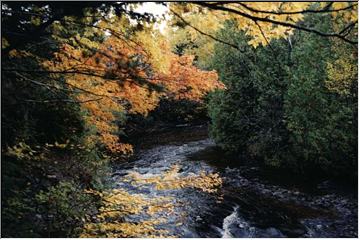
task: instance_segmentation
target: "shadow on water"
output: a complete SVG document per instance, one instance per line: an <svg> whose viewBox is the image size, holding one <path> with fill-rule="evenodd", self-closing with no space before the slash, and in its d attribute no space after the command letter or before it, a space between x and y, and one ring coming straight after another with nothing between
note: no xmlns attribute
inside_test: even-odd
<svg viewBox="0 0 360 240"><path fill-rule="evenodd" d="M296 178L293 174L262 168L255 162L244 160L240 161L233 156L227 155L219 148L215 146L210 146L187 157L189 161L204 161L215 168L225 180L221 190L224 199L220 204L214 205L214 211L208 216L204 216L205 222L199 226L199 231L204 233L202 237L209 237L207 230L209 225L218 230L223 237L333 237L352 237L357 236L357 191L352 187L344 188L342 184L321 178L307 179Z"/></svg>
<svg viewBox="0 0 360 240"><path fill-rule="evenodd" d="M357 198L358 190L357 182L350 181L347 179L330 179L323 175L319 174L310 174L306 176L298 174L287 169L282 169L272 168L262 165L260 161L239 156L229 154L225 152L218 146L210 146L187 157L188 159L196 161L199 160L207 162L210 165L222 172L227 168L241 169L242 176L249 178L258 178L265 182L300 191L315 195L320 194L333 193L352 196L352 197Z"/></svg>
<svg viewBox="0 0 360 240"><path fill-rule="evenodd" d="M278 178L272 178L270 173L262 170L255 164L250 162L240 165L229 156L225 155L210 139L199 140L200 135L196 134L186 142L186 133L177 138L176 134L171 138L175 141L170 144L153 145L144 147L133 161L114 167L115 171L112 178L116 188L122 188L131 193L140 193L149 198L154 197L170 197L175 208L172 214L158 213L168 220L159 227L168 231L171 236L187 237L357 237L357 199L353 196L323 189L324 182L305 187L290 178L283 178L283 183ZM155 186L157 184L146 184L139 187L124 180L129 174L135 172L139 176L145 178L148 183L155 179L159 179L161 184L174 179L181 184L174 188L162 189ZM208 192L202 188L209 185L205 180L212 174L216 174L221 178L222 184L213 192ZM203 185L198 186L191 180L198 181ZM326 183L326 187L332 189L332 183ZM137 219L146 218L144 214L137 217Z"/></svg>

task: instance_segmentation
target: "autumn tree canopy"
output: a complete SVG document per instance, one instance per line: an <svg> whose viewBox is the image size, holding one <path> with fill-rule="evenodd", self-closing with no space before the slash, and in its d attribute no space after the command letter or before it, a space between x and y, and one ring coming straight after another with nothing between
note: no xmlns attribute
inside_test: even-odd
<svg viewBox="0 0 360 240"><path fill-rule="evenodd" d="M321 169L321 173L339 176L354 176L357 162L357 29L357 2L157 2L166 9L162 16L138 9L145 4L140 2L108 2L6 1L1 3L2 25L2 168L2 214L4 237L67 237L80 236L85 225L91 233L96 233L93 228L104 225L91 223L94 218L108 215L99 213L99 209L113 211L121 203L124 208L136 212L157 204L146 205L144 200L121 191L110 194L103 194L111 162L127 161L135 151L132 131L141 133L163 127L165 121L158 125L154 119L167 119L166 114L180 115L190 122L195 118L194 109L201 109L201 124L210 126L210 135L223 150L257 160L268 166L289 169L294 172L304 174L315 169ZM202 177L180 179L181 184L205 190L209 182L221 183L218 177L202 173ZM151 223L131 225L124 223L123 228L134 231L140 226L138 233L153 230ZM175 168L168 177L177 186L179 168ZM134 201L140 204L138 208L128 207ZM158 183L158 177L146 180ZM173 121L172 126L184 125ZM116 203L106 203L111 198Z"/></svg>

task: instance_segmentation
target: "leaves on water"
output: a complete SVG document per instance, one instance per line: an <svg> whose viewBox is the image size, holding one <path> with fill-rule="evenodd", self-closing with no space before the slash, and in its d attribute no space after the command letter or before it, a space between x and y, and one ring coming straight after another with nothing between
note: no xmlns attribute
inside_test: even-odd
<svg viewBox="0 0 360 240"><path fill-rule="evenodd" d="M193 174L187 176L183 176L179 173L180 167L179 165L173 165L169 170L162 175L161 174L148 177L145 177L140 174L136 172L131 172L127 175L128 181L130 181L134 186L138 186L146 184L153 184L157 190L179 189L182 188L194 188L200 190L204 192L212 193L217 192L218 188L222 185L222 180L220 176L216 173L206 173L205 171L201 171L198 175Z"/></svg>
<svg viewBox="0 0 360 240"><path fill-rule="evenodd" d="M115 189L110 192L103 193L93 190L87 190L86 193L93 194L101 197L103 205L99 210L99 213L92 220L89 216L89 221L84 225L83 232L79 237L144 237L148 238L153 237L168 237L168 232L157 227L158 225L167 221L156 214L160 211L170 215L174 210L174 206L171 201L171 198L163 197L154 198L150 199L141 194L131 194L123 189ZM125 217L141 214L146 213L148 219L140 221L125 221Z"/></svg>
<svg viewBox="0 0 360 240"><path fill-rule="evenodd" d="M124 189L115 189L110 192L103 193L93 190L87 190L86 193L93 194L101 197L103 204L94 220L85 224L81 237L169 237L169 233L157 226L168 221L164 217L174 214L176 205L173 198L169 197L162 197L150 198L141 194L132 194ZM179 173L180 169L180 165L173 165L170 169L163 174L149 176L143 176L136 172L132 172L127 175L125 180L130 182L134 187L144 187L144 185L153 184L157 190L163 190L187 188L192 188L209 193L215 193L222 184L222 178L216 173L207 173L203 171L197 175L193 174L187 176L183 176ZM140 216L144 220L133 222L128 217ZM182 225L181 221L174 223L178 226Z"/></svg>

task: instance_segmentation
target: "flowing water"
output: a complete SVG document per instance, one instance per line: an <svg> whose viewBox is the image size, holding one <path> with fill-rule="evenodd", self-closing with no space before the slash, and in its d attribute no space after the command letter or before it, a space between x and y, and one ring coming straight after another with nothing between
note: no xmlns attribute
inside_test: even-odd
<svg viewBox="0 0 360 240"><path fill-rule="evenodd" d="M322 183L313 191L304 191L296 187L277 184L258 176L258 167L245 167L217 166L213 161L221 161L222 153L217 150L213 141L208 139L184 143L158 146L140 151L136 159L130 162L116 166L111 180L115 188L121 188L132 194L140 194L147 199L153 199L166 197L171 205L171 211L165 207L155 214L155 218L164 219L156 228L166 230L167 235L186 238L193 237L221 237L225 238L240 237L357 237L357 200L355 194L332 192L328 189L333 189L331 183L327 182ZM124 220L132 222L144 220L149 217L145 212L135 215L130 215ZM167 181L172 183L165 186L159 184Z"/></svg>

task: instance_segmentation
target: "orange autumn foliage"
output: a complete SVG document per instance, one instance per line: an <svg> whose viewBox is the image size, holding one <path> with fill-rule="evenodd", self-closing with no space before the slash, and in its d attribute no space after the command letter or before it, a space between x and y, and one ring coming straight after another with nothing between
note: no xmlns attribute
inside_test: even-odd
<svg viewBox="0 0 360 240"><path fill-rule="evenodd" d="M198 68L193 65L194 56L190 55L179 56L171 53L171 62L169 72L168 74L160 74L158 82L164 84L169 91L171 96L178 100L181 99L186 99L196 101L201 101L202 97L208 92L218 88L224 88L224 85L218 80L218 76L216 71L204 71Z"/></svg>
<svg viewBox="0 0 360 240"><path fill-rule="evenodd" d="M132 152L132 146L121 142L118 136L119 127L115 122L116 118L114 114L126 111L137 112L141 114L146 114L148 110L154 108L157 102L155 98L147 97L152 95L145 87L139 86L131 79L131 75L139 76L144 75L140 70L121 66L126 65L129 60L127 57L131 53L121 45L117 44L115 50L109 46L113 45L111 37L97 52L89 57L85 57L81 50L75 48L69 45L63 45L62 51L56 53L54 61L43 63L49 70L61 72L70 72L75 74L67 74L65 78L66 83L73 92L73 96L80 104L85 113L85 121L90 128L93 126L97 129L87 137L86 143L90 145L99 141L105 145L107 149L113 152L118 152L128 154ZM128 107L129 103L131 107Z"/></svg>
<svg viewBox="0 0 360 240"><path fill-rule="evenodd" d="M129 113L140 114L145 116L158 105L161 96L168 96L177 99L186 99L200 101L203 95L214 89L224 87L219 83L216 71L203 71L192 65L193 61L193 56L178 56L172 53L166 43L162 42L164 52L171 60L168 72L154 72L149 60L151 56L138 44L131 44L115 37L111 36L97 48L94 54L84 54L83 48L91 48L79 40L82 49L76 48L65 43L59 52L55 53L54 60L42 63L48 70L56 72L65 72L65 82L73 92L73 97L79 102L82 109L85 113L85 121L89 127L94 126L96 130L87 137L87 144L94 144L98 141L105 145L108 150L127 154L132 153L132 145L121 142L118 135L119 127L116 123L115 113ZM165 86L165 91L154 91L149 85L156 84Z"/></svg>

